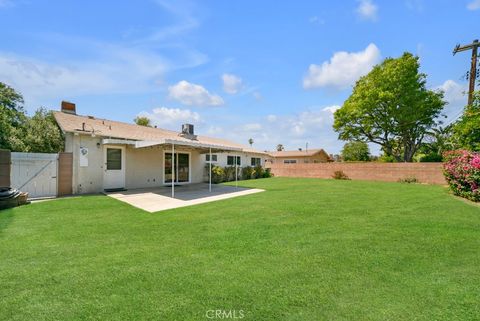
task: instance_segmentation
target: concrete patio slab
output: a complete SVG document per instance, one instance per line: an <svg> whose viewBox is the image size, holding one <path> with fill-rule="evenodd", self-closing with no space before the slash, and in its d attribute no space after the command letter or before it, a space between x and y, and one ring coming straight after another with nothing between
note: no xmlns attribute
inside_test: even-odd
<svg viewBox="0 0 480 321"><path fill-rule="evenodd" d="M261 192L265 190L240 187L221 185L212 185L212 191L210 192L207 184L188 184L190 185L175 186L175 197L171 198L171 187L169 186L155 188L135 189L125 191L106 193L106 195L129 204L133 206L149 212L155 212L182 207L205 203L225 199Z"/></svg>

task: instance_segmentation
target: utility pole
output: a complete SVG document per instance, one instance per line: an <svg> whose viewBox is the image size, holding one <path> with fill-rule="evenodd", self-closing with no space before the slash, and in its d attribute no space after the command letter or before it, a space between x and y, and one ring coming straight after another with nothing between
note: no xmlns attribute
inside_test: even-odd
<svg viewBox="0 0 480 321"><path fill-rule="evenodd" d="M473 95L475 88L475 84L477 72L477 66L476 68L478 54L478 50L480 43L478 39L476 39L470 44L461 46L459 43L453 50L453 55L459 52L470 50L472 50L471 65L469 76L469 84L468 103L469 107L473 102Z"/></svg>

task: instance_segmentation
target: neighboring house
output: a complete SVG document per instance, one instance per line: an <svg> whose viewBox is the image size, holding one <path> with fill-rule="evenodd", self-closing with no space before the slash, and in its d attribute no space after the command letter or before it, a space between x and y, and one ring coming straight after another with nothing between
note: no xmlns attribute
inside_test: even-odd
<svg viewBox="0 0 480 321"><path fill-rule="evenodd" d="M269 155L271 156L268 160L268 162L275 163L292 164L299 163L320 163L329 162L333 161L331 157L322 149L310 149L306 150L286 151L282 151L270 152Z"/></svg>
<svg viewBox="0 0 480 321"><path fill-rule="evenodd" d="M124 189L155 187L172 184L172 177L174 184L186 184L203 182L207 172L206 167L210 158L210 152L214 164L224 166L233 165L236 156L240 166L245 166L255 163L264 164L267 154L236 143L221 139L195 135L193 125L186 124L179 132L96 118L91 116L81 116L76 114L76 108L74 104L63 101L61 112L54 112L55 119L65 136L65 151L73 154L73 194L100 192L104 190ZM174 155L174 164L172 164L172 150Z"/></svg>

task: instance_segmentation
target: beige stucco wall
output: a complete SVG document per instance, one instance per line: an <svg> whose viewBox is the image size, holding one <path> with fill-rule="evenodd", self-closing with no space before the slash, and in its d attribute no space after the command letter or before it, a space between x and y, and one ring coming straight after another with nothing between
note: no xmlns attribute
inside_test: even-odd
<svg viewBox="0 0 480 321"><path fill-rule="evenodd" d="M65 136L65 151L73 153L73 168L72 189L74 194L96 193L103 190L103 172L104 168L103 151L103 146L97 147L97 143L101 143L101 138L88 135L75 135L71 133L67 133ZM80 167L79 163L80 147L87 147L89 152L88 163L88 167Z"/></svg>
<svg viewBox="0 0 480 321"><path fill-rule="evenodd" d="M101 143L102 138L88 135L75 135L71 133L65 133L65 151L73 153L73 169L72 188L74 194L97 193L103 191L103 182L105 162L104 157L104 151L105 147ZM126 145L125 152L125 188L129 189L155 187L164 186L164 151L171 152L170 148L164 149L158 146L136 149L130 145ZM190 154L190 175L191 183L199 183L204 181L204 176L205 156L197 151L190 149L176 148L175 152L184 152ZM88 167L80 167L80 147L84 147L88 148Z"/></svg>
<svg viewBox="0 0 480 321"><path fill-rule="evenodd" d="M227 152L223 153L212 153L212 155L217 155L217 161L212 163L212 164L223 167L230 166L228 165L227 164L227 157L230 156L239 156L241 160L240 159L241 164L240 167L252 166L251 165L251 158L253 157L262 159L261 160L261 166L265 166L266 155L262 154L258 154L239 152ZM205 154L203 154L201 158L202 163L203 161L203 166L207 165L209 162L206 161Z"/></svg>
<svg viewBox="0 0 480 321"><path fill-rule="evenodd" d="M125 181L127 189L151 187L163 186L163 150L157 146L138 149L136 149L131 146L127 146L126 151L126 176Z"/></svg>

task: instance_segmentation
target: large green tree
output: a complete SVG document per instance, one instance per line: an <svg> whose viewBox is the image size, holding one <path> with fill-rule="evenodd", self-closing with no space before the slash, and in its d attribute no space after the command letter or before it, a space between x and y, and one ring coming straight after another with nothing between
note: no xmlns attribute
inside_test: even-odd
<svg viewBox="0 0 480 321"><path fill-rule="evenodd" d="M23 107L23 97L12 88L0 82L0 148L18 152L56 153L63 149L64 143L62 134L53 116L52 112L40 107L32 117L28 117Z"/></svg>
<svg viewBox="0 0 480 321"><path fill-rule="evenodd" d="M151 121L148 117L142 116L137 116L134 120L134 121L137 125L149 127L152 127L151 122Z"/></svg>
<svg viewBox="0 0 480 321"><path fill-rule="evenodd" d="M352 142L347 142L344 146L342 150L342 157L344 161L369 161L370 159L370 153L369 148L367 143L360 141L350 141Z"/></svg>
<svg viewBox="0 0 480 321"><path fill-rule="evenodd" d="M463 148L474 151L480 151L480 92L476 92L474 98L472 105L467 105L461 118L454 124L453 129L453 137L458 145L458 147Z"/></svg>
<svg viewBox="0 0 480 321"><path fill-rule="evenodd" d="M15 139L15 135L18 129L23 126L26 119L25 113L23 107L23 97L12 88L5 84L0 82L0 149L12 149L12 143Z"/></svg>
<svg viewBox="0 0 480 321"><path fill-rule="evenodd" d="M335 112L334 128L339 134L339 138L343 140L353 140L368 141L380 145L387 156L393 156L398 161L411 162L415 153L421 144L427 132L437 124L445 103L443 99L443 93L426 89L426 74L419 72L419 58L409 53L405 53L399 58L387 58L380 64L374 67L371 72L357 81L352 93L340 109Z"/></svg>
<svg viewBox="0 0 480 321"><path fill-rule="evenodd" d="M62 151L64 147L64 138L54 118L52 111L49 111L44 108L39 108L32 117L27 118L25 125L21 128L16 130L19 132L14 137L16 138L13 146L13 150L17 151L39 153L56 153Z"/></svg>

